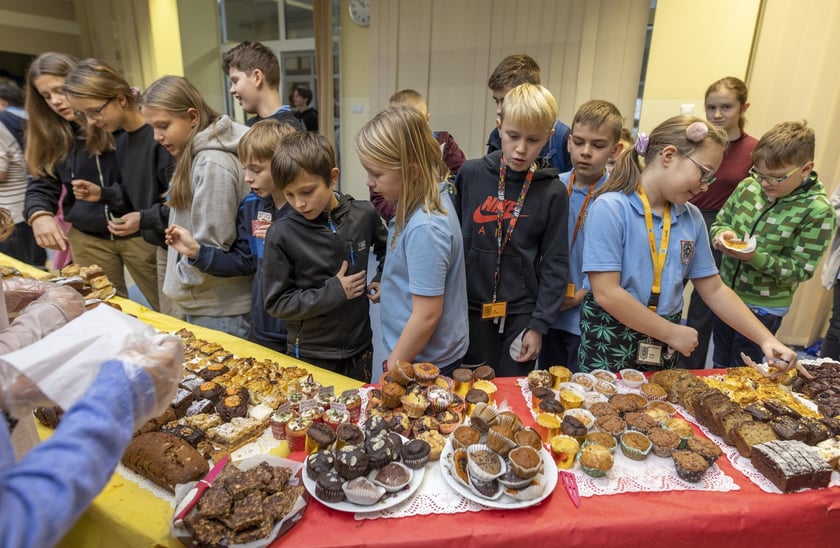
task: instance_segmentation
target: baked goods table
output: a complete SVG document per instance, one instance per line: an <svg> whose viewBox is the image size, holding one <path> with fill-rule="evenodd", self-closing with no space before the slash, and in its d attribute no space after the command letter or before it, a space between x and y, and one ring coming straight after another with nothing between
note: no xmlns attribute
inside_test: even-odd
<svg viewBox="0 0 840 548"><path fill-rule="evenodd" d="M655 546L663 544L737 546L828 546L840 532L840 499L837 487L781 495L766 493L730 465L725 457L716 464L739 485L740 490L727 492L690 491L623 494L582 498L580 509L575 508L560 485L542 504L520 510L492 510L454 514L434 514L393 519L355 519L354 514L332 510L312 499L303 519L273 545L306 546L418 546L499 546L527 542L529 546L586 545L597 544ZM169 535L168 522L172 515L172 506L117 474L63 541L61 546L181 546ZM295 360L226 334L189 326L199 337L215 341L236 354L271 358L283 364L295 364ZM534 424L515 378L498 378L496 401L504 401L530 425ZM153 312L130 301L117 299L123 310L164 331L174 331L186 325L182 322ZM358 386L358 382L306 365L317 380L341 390ZM0 254L0 264L11 264L23 271L31 270ZM272 452L280 457L289 454L285 442ZM303 460L302 452L292 454L290 458Z"/></svg>

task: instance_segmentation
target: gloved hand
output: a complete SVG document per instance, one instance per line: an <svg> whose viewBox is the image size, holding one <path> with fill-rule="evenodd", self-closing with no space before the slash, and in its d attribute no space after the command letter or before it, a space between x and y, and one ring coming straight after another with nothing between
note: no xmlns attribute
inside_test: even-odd
<svg viewBox="0 0 840 548"><path fill-rule="evenodd" d="M54 287L54 284L38 280L19 277L15 277L2 280L3 286L3 293L6 300L7 312L10 314L20 312L31 303L43 295L50 287Z"/></svg>
<svg viewBox="0 0 840 548"><path fill-rule="evenodd" d="M151 379L151 393L135 394L135 400L140 404L135 413L135 426L141 425L147 420L163 413L172 400L177 390L178 383L183 375L184 348L180 338L173 335L155 334L151 336L147 333L127 342L115 359L121 361L135 391L149 384L140 381L141 371Z"/></svg>
<svg viewBox="0 0 840 548"><path fill-rule="evenodd" d="M55 405L29 378L5 361L0 360L0 407L15 417L19 418L24 416L37 406L51 406Z"/></svg>

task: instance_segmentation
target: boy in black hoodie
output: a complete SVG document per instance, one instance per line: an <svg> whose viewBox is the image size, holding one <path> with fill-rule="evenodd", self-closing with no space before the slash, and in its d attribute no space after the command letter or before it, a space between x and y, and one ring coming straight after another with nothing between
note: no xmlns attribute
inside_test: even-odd
<svg viewBox="0 0 840 548"><path fill-rule="evenodd" d="M267 313L287 321L288 354L318 366L366 382L371 381L372 333L370 326L366 268L369 252L372 247L380 264L374 282L379 280L384 260L387 229L369 201L359 201L333 190L339 174L333 149L323 136L310 132L287 135L280 143L271 164L273 178L277 187L282 190L293 211L273 223L266 236L264 265L265 305Z"/></svg>
<svg viewBox="0 0 840 548"><path fill-rule="evenodd" d="M554 167L538 169L537 160L541 149L551 137L557 114L556 101L544 87L522 83L507 94L497 123L502 141L501 150L464 164L455 179L456 194L455 201L464 239L470 332L470 347L462 363L492 365L499 376L521 376L533 369L542 341L563 301L568 281L568 197Z"/></svg>

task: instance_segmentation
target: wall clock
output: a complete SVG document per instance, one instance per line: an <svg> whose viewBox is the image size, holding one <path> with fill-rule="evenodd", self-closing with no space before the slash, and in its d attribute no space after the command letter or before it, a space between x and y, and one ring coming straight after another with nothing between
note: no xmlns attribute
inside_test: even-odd
<svg viewBox="0 0 840 548"><path fill-rule="evenodd" d="M370 0L350 0L349 5L349 12L352 20L357 24L364 27L368 27L370 23Z"/></svg>

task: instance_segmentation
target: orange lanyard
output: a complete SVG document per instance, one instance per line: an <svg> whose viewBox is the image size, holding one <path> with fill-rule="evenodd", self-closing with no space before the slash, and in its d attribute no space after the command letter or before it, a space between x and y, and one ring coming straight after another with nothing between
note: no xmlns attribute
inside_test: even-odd
<svg viewBox="0 0 840 548"><path fill-rule="evenodd" d="M655 312L657 310L659 297L661 290L661 281L667 255L670 236L671 216L670 203L666 202L664 206L662 232L658 249L655 240L655 234L650 203L644 192L643 188L639 184L637 191L643 204L649 248L654 270L653 285L650 299L648 303L648 307Z"/></svg>
<svg viewBox="0 0 840 548"><path fill-rule="evenodd" d="M573 234L570 244L570 246L574 244L575 241L586 215L586 211L596 185L594 182L590 187L586 195L582 206L577 217ZM568 185L567 191L570 198L572 196L576 172L572 172Z"/></svg>

